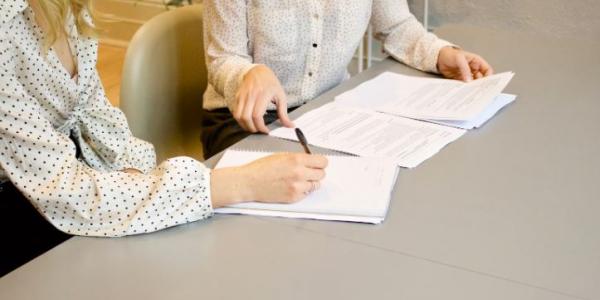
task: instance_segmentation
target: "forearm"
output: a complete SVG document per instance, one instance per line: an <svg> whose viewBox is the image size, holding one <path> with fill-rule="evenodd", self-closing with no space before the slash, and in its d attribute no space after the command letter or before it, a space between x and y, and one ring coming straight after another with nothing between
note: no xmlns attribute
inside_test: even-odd
<svg viewBox="0 0 600 300"><path fill-rule="evenodd" d="M226 102L230 105L235 100L235 96L241 85L246 74L257 65L252 63L249 59L231 54L218 54L212 59L209 58L208 73L209 82L216 92L222 95Z"/></svg>
<svg viewBox="0 0 600 300"><path fill-rule="evenodd" d="M226 101L231 102L246 72L253 67L253 60L250 54L249 43L247 34L246 3L244 0L221 1L213 0L208 0L204 2L204 43L209 82L215 90L224 97Z"/></svg>
<svg viewBox="0 0 600 300"><path fill-rule="evenodd" d="M438 73L437 64L438 57L441 49L448 46L452 46L452 44L439 38L433 34L426 31L416 19L411 18L394 31L387 36L384 42L384 47L385 51L398 60L417 69L434 73Z"/></svg>
<svg viewBox="0 0 600 300"><path fill-rule="evenodd" d="M210 197L210 172L202 164L190 158L180 158L169 160L147 174L129 174L121 171L109 172L96 171L76 159L72 147L68 145L68 139L62 142L49 136L56 143L48 144L39 142L35 144L24 138L14 139L7 135L0 134L0 141L8 139L15 145L27 145L32 148L32 153L40 153L39 157L24 157L18 152L3 153L0 163L12 182L20 191L49 222L62 231L70 234L92 236L120 236L150 232L209 217L212 213ZM4 148L6 144L0 142L0 146Z"/></svg>
<svg viewBox="0 0 600 300"><path fill-rule="evenodd" d="M212 215L209 186L209 170L190 158L177 158L165 162L147 174L129 174L122 172L103 173L90 169L77 161L62 167L63 172L56 175L40 189L33 189L28 185L24 185L18 180L14 181L18 187L32 202L36 207L54 226L67 233L78 235L101 236L122 236L150 232L206 218Z"/></svg>
<svg viewBox="0 0 600 300"><path fill-rule="evenodd" d="M437 73L437 61L441 48L453 45L446 41L427 31L422 25L409 11L406 1L392 0L374 0L372 23L374 25L375 33L375 37L383 41L384 51L396 59L414 68L428 72Z"/></svg>

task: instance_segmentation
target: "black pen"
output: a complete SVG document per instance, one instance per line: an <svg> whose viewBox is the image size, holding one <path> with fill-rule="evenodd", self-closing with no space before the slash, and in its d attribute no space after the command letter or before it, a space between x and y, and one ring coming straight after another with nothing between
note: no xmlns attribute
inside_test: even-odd
<svg viewBox="0 0 600 300"><path fill-rule="evenodd" d="M305 153L310 154L312 154L308 146L308 143L303 133L299 128L295 128L295 132L297 136L299 141L304 149Z"/></svg>

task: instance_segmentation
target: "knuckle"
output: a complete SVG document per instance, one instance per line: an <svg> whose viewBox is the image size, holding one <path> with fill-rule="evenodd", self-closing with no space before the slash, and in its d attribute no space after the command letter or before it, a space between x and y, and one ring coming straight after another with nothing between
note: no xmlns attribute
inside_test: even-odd
<svg viewBox="0 0 600 300"><path fill-rule="evenodd" d="M329 163L328 159L324 156L320 156L319 158L320 160L320 164L323 168L327 167Z"/></svg>
<svg viewBox="0 0 600 300"><path fill-rule="evenodd" d="M262 94L262 91L256 89L251 92L250 93L250 97L249 97L253 103L259 102Z"/></svg>
<svg viewBox="0 0 600 300"><path fill-rule="evenodd" d="M289 184L285 193L285 196L286 200L291 200L295 198L300 191L299 192L299 187L297 184L291 183L293 184Z"/></svg>
<svg viewBox="0 0 600 300"><path fill-rule="evenodd" d="M302 186L299 182L295 182L291 184L291 190L293 194L297 194L302 192Z"/></svg>
<svg viewBox="0 0 600 300"><path fill-rule="evenodd" d="M300 159L298 155L297 154L293 154L288 157L290 163L294 165L298 165L300 163Z"/></svg>
<svg viewBox="0 0 600 300"><path fill-rule="evenodd" d="M263 93L264 92L264 88L261 86L254 88L252 92L253 96L257 96Z"/></svg>
<svg viewBox="0 0 600 300"><path fill-rule="evenodd" d="M262 121L262 116L258 113L253 113L252 118L253 121L257 122Z"/></svg>
<svg viewBox="0 0 600 300"><path fill-rule="evenodd" d="M326 172L323 170L319 170L318 176L320 181L321 180L324 179L326 176Z"/></svg>
<svg viewBox="0 0 600 300"><path fill-rule="evenodd" d="M291 171L291 178L294 180L299 180L303 178L303 173L301 169L299 168L293 168Z"/></svg>
<svg viewBox="0 0 600 300"><path fill-rule="evenodd" d="M239 105L235 105L235 107L233 108L231 112L234 118L239 119L241 116L241 109Z"/></svg>

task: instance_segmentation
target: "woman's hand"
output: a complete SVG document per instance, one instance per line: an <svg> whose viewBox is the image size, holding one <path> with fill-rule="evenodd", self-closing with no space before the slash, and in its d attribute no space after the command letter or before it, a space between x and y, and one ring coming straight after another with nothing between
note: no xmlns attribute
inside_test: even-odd
<svg viewBox="0 0 600 300"><path fill-rule="evenodd" d="M232 113L235 119L244 130L251 132L259 132L268 133L269 131L264 121L263 117L266 112L268 104L272 102L276 105L278 116L282 124L287 127L293 127L293 123L289 118L287 114L287 97L279 81L271 69L263 65L258 65L245 74L243 81L236 94L235 99L234 109Z"/></svg>
<svg viewBox="0 0 600 300"><path fill-rule="evenodd" d="M437 64L439 72L445 77L451 79L462 80L467 82L476 79L491 75L494 73L492 68L483 58L478 55L451 47L445 47L440 50Z"/></svg>
<svg viewBox="0 0 600 300"><path fill-rule="evenodd" d="M275 154L255 161L243 166L230 168L216 169L212 171L211 180L211 190L213 207L217 208L241 202L252 201L275 203L292 203L302 199L311 192L319 188L320 182L325 176L325 169L328 162L325 156L316 155L284 153L286 154Z"/></svg>

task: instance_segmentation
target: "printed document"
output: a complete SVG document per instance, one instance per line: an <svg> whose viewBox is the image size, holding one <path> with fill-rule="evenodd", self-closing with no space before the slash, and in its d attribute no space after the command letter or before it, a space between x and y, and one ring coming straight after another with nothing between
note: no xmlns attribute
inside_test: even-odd
<svg viewBox="0 0 600 300"><path fill-rule="evenodd" d="M494 100L486 109L475 118L471 120L465 121L438 120L427 120L427 121L443 125L466 129L471 129L478 128L485 124L489 120L497 113L503 108L509 104L515 101L517 95L507 94L501 94L494 99Z"/></svg>
<svg viewBox="0 0 600 300"><path fill-rule="evenodd" d="M466 131L461 129L390 115L353 107L340 106L335 101L309 112L294 120L295 125L302 130L309 144L365 157L378 157L390 159L402 167L411 168L415 167L435 154L448 144L462 136ZM270 135L290 140L297 140L294 130L289 128L282 127L271 131Z"/></svg>
<svg viewBox="0 0 600 300"><path fill-rule="evenodd" d="M336 97L336 102L342 105L363 108L405 117L416 119L436 121L450 121L458 124L475 120L490 106L515 75L511 72L502 73L479 79L466 83L461 81L445 79L408 76L389 72L385 72L375 78L364 83Z"/></svg>

